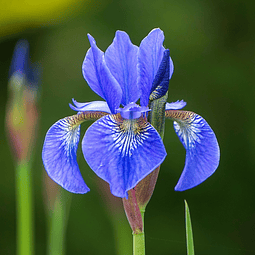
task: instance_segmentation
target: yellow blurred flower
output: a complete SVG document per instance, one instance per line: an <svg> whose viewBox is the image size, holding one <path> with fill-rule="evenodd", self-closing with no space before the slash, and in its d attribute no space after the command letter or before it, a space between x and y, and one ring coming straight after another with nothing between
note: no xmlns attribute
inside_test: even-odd
<svg viewBox="0 0 255 255"><path fill-rule="evenodd" d="M44 26L57 24L67 18L76 14L81 10L83 5L89 1L85 0L35 0L0 0L0 37L13 34L24 30L28 28L31 28Z"/></svg>

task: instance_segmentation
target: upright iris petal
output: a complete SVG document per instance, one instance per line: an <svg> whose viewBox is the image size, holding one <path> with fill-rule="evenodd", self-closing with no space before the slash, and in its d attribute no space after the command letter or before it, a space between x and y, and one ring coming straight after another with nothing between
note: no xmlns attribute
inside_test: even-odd
<svg viewBox="0 0 255 255"><path fill-rule="evenodd" d="M164 52L164 54L161 62L156 75L153 81L149 99L152 101L160 98L166 94L168 90L169 85L170 69L170 53L168 49L167 48Z"/></svg>
<svg viewBox="0 0 255 255"><path fill-rule="evenodd" d="M138 84L141 91L141 95L140 100L141 106L148 106L149 98L153 84L155 78L159 69L160 65L162 61L165 49L163 46L164 36L163 31L159 29L155 29L150 32L148 36L143 39L140 45L138 53L138 74L139 72L138 80ZM173 71L173 64L171 58L169 61L169 79L171 78Z"/></svg>
<svg viewBox="0 0 255 255"><path fill-rule="evenodd" d="M122 99L121 101L122 105L126 105L131 102L136 102L140 96L139 91L137 85L137 63L138 59L137 57L138 47L132 44L128 35L128 34L122 31L117 31L114 39L112 44L108 47L105 53L105 58L107 66L112 74L118 82L122 90Z"/></svg>
<svg viewBox="0 0 255 255"><path fill-rule="evenodd" d="M84 77L88 83L92 90L93 90L100 96L105 99L112 113L116 113L116 109L119 107L121 100L122 96L122 92L121 88L119 84L110 72L106 65L103 53L96 45L94 38L92 36L88 35L90 41L91 47L88 51L85 57L82 68Z"/></svg>
<svg viewBox="0 0 255 255"><path fill-rule="evenodd" d="M219 146L215 135L213 131L206 121L200 116L192 112L184 111L166 110L166 117L174 120L174 128L179 138L183 145L186 150L186 155L185 166L181 176L174 190L183 191L192 188L196 186L205 180L214 173L217 168L219 164L219 156L220 158Z"/></svg>

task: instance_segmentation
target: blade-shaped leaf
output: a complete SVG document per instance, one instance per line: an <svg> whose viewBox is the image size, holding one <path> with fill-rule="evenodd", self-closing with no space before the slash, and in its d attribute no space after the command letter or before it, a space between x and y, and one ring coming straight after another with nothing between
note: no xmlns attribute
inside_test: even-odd
<svg viewBox="0 0 255 255"><path fill-rule="evenodd" d="M184 200L185 204L185 214L186 230L186 235L187 251L187 255L194 255L194 249L193 236L191 220L189 208L186 200Z"/></svg>

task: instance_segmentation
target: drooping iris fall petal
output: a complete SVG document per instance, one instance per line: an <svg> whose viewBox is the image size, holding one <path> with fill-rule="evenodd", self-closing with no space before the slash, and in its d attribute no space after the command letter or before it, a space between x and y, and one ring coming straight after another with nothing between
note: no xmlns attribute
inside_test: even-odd
<svg viewBox="0 0 255 255"><path fill-rule="evenodd" d="M166 155L166 152L162 141L156 130L147 122L145 122L143 118L130 120L122 119L119 113L116 115L109 115L102 118L91 125L86 132L82 142L83 153L86 160L91 169L101 178L109 183L113 195L120 197L127 197L127 191L132 188L141 180L163 162Z"/></svg>
<svg viewBox="0 0 255 255"><path fill-rule="evenodd" d="M108 114L104 112L90 111L82 112L72 116L61 119L51 126L46 135L43 147L42 156L43 161L45 169L52 180L53 180L67 190L74 193L80 193L82 194L88 192L89 190L83 179L78 166L76 154L78 146L80 135L80 124L87 120L96 120Z"/></svg>
<svg viewBox="0 0 255 255"><path fill-rule="evenodd" d="M219 146L215 135L213 131L206 121L200 116L192 112L187 111L167 110L166 113L166 118L171 118L174 122L174 128L181 142L186 150L185 166L180 178L174 190L183 191L195 187L201 183L214 173L217 168L219 164L219 160L220 156Z"/></svg>
<svg viewBox="0 0 255 255"><path fill-rule="evenodd" d="M80 135L80 125L74 125L72 117L67 117L56 122L48 131L46 135L43 147L42 156L43 162L46 170L49 176L57 183L70 192L83 194L89 191L88 187L85 183L80 172L76 156Z"/></svg>

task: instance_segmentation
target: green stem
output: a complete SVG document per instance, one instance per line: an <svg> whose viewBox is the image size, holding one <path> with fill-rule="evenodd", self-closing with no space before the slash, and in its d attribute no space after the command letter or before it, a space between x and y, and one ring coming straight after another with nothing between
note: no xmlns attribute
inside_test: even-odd
<svg viewBox="0 0 255 255"><path fill-rule="evenodd" d="M145 255L145 241L144 232L142 232L137 234L133 233L133 255Z"/></svg>
<svg viewBox="0 0 255 255"><path fill-rule="evenodd" d="M137 233L137 234L133 232L133 255L145 255L145 239L144 230L143 232ZM144 218L145 208L141 209L140 210L143 222L143 228L144 226Z"/></svg>
<svg viewBox="0 0 255 255"><path fill-rule="evenodd" d="M71 199L71 195L69 192L65 191L61 188L58 192L54 205L54 209L49 216L50 220L49 222L48 245L48 255L64 255L65 253L65 242L66 230L68 219L70 209Z"/></svg>
<svg viewBox="0 0 255 255"><path fill-rule="evenodd" d="M17 255L32 255L34 252L34 247L33 242L34 236L33 229L34 231L33 220L33 212L32 214L33 209L31 179L31 168L29 162L23 161L17 164L16 171L16 201L17 223Z"/></svg>
<svg viewBox="0 0 255 255"><path fill-rule="evenodd" d="M143 224L143 230L144 228L144 218L145 210L146 206L145 206L141 208L140 209L141 214L142 218Z"/></svg>

